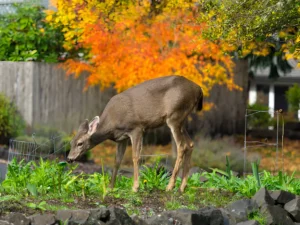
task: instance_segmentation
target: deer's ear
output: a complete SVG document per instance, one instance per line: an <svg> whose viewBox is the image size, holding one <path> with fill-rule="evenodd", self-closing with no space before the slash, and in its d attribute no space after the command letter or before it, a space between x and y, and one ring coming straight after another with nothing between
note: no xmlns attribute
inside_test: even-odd
<svg viewBox="0 0 300 225"><path fill-rule="evenodd" d="M91 135L95 133L100 122L100 120L99 116L97 116L89 123L89 127L88 134L89 134Z"/></svg>
<svg viewBox="0 0 300 225"><path fill-rule="evenodd" d="M86 132L84 133L88 132L89 128L89 124L87 118L79 127L78 132Z"/></svg>

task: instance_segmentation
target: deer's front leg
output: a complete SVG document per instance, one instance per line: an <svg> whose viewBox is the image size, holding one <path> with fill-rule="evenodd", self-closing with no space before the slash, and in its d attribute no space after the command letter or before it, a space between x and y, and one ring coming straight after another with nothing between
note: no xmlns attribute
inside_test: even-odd
<svg viewBox="0 0 300 225"><path fill-rule="evenodd" d="M143 134L142 129L135 129L130 136L132 144L132 155L134 171L134 181L132 189L135 192L137 192L139 187L139 167L140 153L142 149L142 144Z"/></svg>
<svg viewBox="0 0 300 225"><path fill-rule="evenodd" d="M127 143L127 139L120 142L118 142L117 146L117 150L115 160L115 165L113 170L112 177L110 185L111 188L114 188L115 183L117 174L121 163L125 152L126 151Z"/></svg>

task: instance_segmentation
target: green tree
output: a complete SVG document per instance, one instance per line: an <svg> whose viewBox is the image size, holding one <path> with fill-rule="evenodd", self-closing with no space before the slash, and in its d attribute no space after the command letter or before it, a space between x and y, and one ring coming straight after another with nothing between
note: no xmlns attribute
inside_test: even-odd
<svg viewBox="0 0 300 225"><path fill-rule="evenodd" d="M45 22L45 14L42 7L38 5L28 4L13 4L15 11L16 12L4 14L0 16L0 60L5 61L35 61L56 62L60 60L61 53L63 52L62 44L63 36L59 29L60 28L54 28Z"/></svg>
<svg viewBox="0 0 300 225"><path fill-rule="evenodd" d="M283 56L287 53L289 57L299 58L300 54L300 25L299 21L300 15L300 2L297 0L264 0L260 1L252 0L239 0L235 1L227 0L220 1L216 0L202 0L199 9L206 12L206 16L198 19L208 21L208 26L207 35L216 40L224 40L236 46L238 54L243 57L251 54L264 57L270 54L274 57L274 49L278 56ZM268 62L269 66L274 65ZM206 20L208 16L211 20ZM270 62L267 58L266 60ZM275 76L277 76L275 71Z"/></svg>

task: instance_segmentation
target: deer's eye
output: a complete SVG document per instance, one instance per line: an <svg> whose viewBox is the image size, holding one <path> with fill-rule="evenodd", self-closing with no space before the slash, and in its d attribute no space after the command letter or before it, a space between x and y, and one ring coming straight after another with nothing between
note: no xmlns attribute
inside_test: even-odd
<svg viewBox="0 0 300 225"><path fill-rule="evenodd" d="M83 142L80 142L76 145L79 147L83 146Z"/></svg>

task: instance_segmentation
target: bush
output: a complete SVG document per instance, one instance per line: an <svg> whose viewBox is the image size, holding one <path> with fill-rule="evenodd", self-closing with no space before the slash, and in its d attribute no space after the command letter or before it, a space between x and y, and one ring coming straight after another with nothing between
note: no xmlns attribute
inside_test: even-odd
<svg viewBox="0 0 300 225"><path fill-rule="evenodd" d="M60 153L64 154L64 153L69 151L70 149L70 145L68 144L71 140L71 136L69 136L65 133L54 128L49 127L45 126L37 126L30 131L32 132L28 135L23 135L16 138L17 141L33 142L34 141L40 146L37 150L41 153L49 153L47 154L53 153L54 149L59 150L59 155ZM36 134L35 135L34 138L32 137L32 133Z"/></svg>
<svg viewBox="0 0 300 225"><path fill-rule="evenodd" d="M247 117L248 123L248 125L250 129L253 128L264 128L270 126L272 123L270 114L268 112L269 108L266 106L261 104L255 103L256 104L249 105L248 108L250 110L254 110L252 111L253 113L256 111L268 111L266 112L259 112ZM250 111L249 111L248 114L252 112Z"/></svg>
<svg viewBox="0 0 300 225"><path fill-rule="evenodd" d="M0 15L0 61L36 61L55 62L59 61L60 54L63 52L62 42L63 44L63 35L59 29L51 27L50 25L45 22L46 15L41 6L27 3L25 4L13 4L15 11L14 13L9 13Z"/></svg>
<svg viewBox="0 0 300 225"><path fill-rule="evenodd" d="M299 110L300 104L300 88L298 84L295 84L291 87L290 87L286 93L286 98L291 108L290 108L292 112L297 112Z"/></svg>
<svg viewBox="0 0 300 225"><path fill-rule="evenodd" d="M15 137L19 135L24 131L25 127L25 122L22 118L17 109L14 103L10 102L8 98L2 94L0 94L0 144L8 144L10 138Z"/></svg>
<svg viewBox="0 0 300 225"><path fill-rule="evenodd" d="M211 168L218 168L224 170L226 169L226 165L224 162L226 156L229 156L232 170L241 174L243 172L244 164L244 154L241 150L243 146L236 143L233 137L226 137L211 139L213 138L203 136L198 134L194 139L195 145L194 150L192 156L192 166L197 166L203 169L208 170ZM251 168L249 162L260 158L259 154L253 154L248 156L248 161L247 168Z"/></svg>

